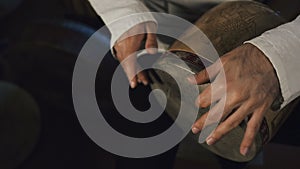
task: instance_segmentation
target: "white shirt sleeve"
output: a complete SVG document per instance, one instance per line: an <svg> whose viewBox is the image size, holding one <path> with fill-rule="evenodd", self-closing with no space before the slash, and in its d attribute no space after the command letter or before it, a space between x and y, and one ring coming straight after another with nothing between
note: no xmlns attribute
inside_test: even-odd
<svg viewBox="0 0 300 169"><path fill-rule="evenodd" d="M131 28L136 25L140 23L151 21L156 22L153 16L149 13L146 12L150 12L149 11L145 5L140 1L142 0L89 0L90 3L96 12L103 20L108 27L112 35L111 40L111 48L113 47L115 43L120 37L123 34ZM135 14L139 14L141 13L145 13L141 15L133 15ZM130 19L127 17L130 16Z"/></svg>
<svg viewBox="0 0 300 169"><path fill-rule="evenodd" d="M279 81L283 98L285 99L281 107L282 108L300 95L300 14L295 20L289 23L280 26L264 33L260 36L244 43L250 43L254 45L260 49L268 58L276 71Z"/></svg>

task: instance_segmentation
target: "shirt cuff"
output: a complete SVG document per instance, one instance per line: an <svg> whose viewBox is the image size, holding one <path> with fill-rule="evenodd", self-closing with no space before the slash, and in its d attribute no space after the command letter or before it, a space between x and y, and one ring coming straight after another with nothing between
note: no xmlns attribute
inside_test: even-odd
<svg viewBox="0 0 300 169"><path fill-rule="evenodd" d="M300 95L300 48L300 31L298 30L300 26L300 15L297 19L292 22L283 25L271 30L264 33L260 36L249 41L244 42L246 43L250 43L254 45L261 50L270 61L276 71L277 76L280 84L281 93L284 100L281 106L282 109L285 106Z"/></svg>
<svg viewBox="0 0 300 169"><path fill-rule="evenodd" d="M151 21L156 23L155 19L149 11L147 7L139 0L125 0L127 1L121 0L89 0L91 4L97 13L103 20L107 26L111 33L111 49L112 49L117 40L126 32L136 25L144 22L148 22Z"/></svg>
<svg viewBox="0 0 300 169"><path fill-rule="evenodd" d="M141 23L148 22L152 22L157 23L156 21L150 12L146 12L144 13L138 13L129 15L118 19L114 21L107 24L107 26L109 29L112 35L111 38L111 49L117 41L122 35L133 27Z"/></svg>

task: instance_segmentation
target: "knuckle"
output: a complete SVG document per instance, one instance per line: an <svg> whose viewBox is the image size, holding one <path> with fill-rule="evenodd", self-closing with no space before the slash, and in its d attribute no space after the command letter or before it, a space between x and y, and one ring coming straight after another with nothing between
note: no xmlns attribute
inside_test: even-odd
<svg viewBox="0 0 300 169"><path fill-rule="evenodd" d="M213 134L212 137L217 140L221 139L225 134L226 133L220 130L216 130Z"/></svg>
<svg viewBox="0 0 300 169"><path fill-rule="evenodd" d="M230 93L230 97L228 97L226 104L226 106L231 107L235 107L238 103L242 101L241 96L241 94L239 92L235 91L234 91Z"/></svg>
<svg viewBox="0 0 300 169"><path fill-rule="evenodd" d="M196 127L200 129L201 129L203 125L205 120L206 120L207 116L207 113L206 113L194 123L194 127Z"/></svg>
<svg viewBox="0 0 300 169"><path fill-rule="evenodd" d="M146 79L145 75L141 72L138 74L138 78L141 80L146 80Z"/></svg>
<svg viewBox="0 0 300 169"><path fill-rule="evenodd" d="M194 124L194 128L195 127L200 129L202 126L202 119L198 119Z"/></svg>
<svg viewBox="0 0 300 169"><path fill-rule="evenodd" d="M232 128L235 128L239 126L240 124L240 122L238 121L234 121L232 124Z"/></svg>
<svg viewBox="0 0 300 169"><path fill-rule="evenodd" d="M227 127L231 129L238 127L240 123L238 122L240 121L234 120L233 121L229 121L227 124Z"/></svg>
<svg viewBox="0 0 300 169"><path fill-rule="evenodd" d="M209 106L210 105L208 101L205 99L199 99L199 105L201 108L205 108Z"/></svg>
<svg viewBox="0 0 300 169"><path fill-rule="evenodd" d="M234 101L236 101L240 100L241 96L241 92L237 90L233 90L231 93L231 97L232 97Z"/></svg>
<svg viewBox="0 0 300 169"><path fill-rule="evenodd" d="M234 126L238 125L240 123L231 122L229 123L224 123L219 126L215 131L212 136L213 137L216 139L221 139L223 137L234 128Z"/></svg>
<svg viewBox="0 0 300 169"><path fill-rule="evenodd" d="M206 70L204 70L200 71L200 72L196 74L196 78L199 79L204 79L208 78L208 74Z"/></svg>
<svg viewBox="0 0 300 169"><path fill-rule="evenodd" d="M249 99L247 104L244 109L247 111L248 110L253 110L259 106L260 104L256 101L258 100L253 99Z"/></svg>
<svg viewBox="0 0 300 169"><path fill-rule="evenodd" d="M210 87L207 87L199 96L198 103L201 108L205 108L209 106L211 103L211 92Z"/></svg>

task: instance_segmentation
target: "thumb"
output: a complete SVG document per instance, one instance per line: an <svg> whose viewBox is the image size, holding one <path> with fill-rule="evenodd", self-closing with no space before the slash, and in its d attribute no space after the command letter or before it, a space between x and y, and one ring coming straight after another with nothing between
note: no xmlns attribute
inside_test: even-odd
<svg viewBox="0 0 300 169"><path fill-rule="evenodd" d="M137 62L136 61L136 57L134 56L128 56L128 57L121 61L121 66L123 67L124 71L126 74L130 84L131 88L135 88L137 85L137 76L136 78L137 71L136 66Z"/></svg>
<svg viewBox="0 0 300 169"><path fill-rule="evenodd" d="M156 36L155 34L148 33L147 36L145 47L148 53L151 54L156 54L157 52L157 48L158 48Z"/></svg>
<svg viewBox="0 0 300 169"><path fill-rule="evenodd" d="M157 53L157 49L158 47L156 34L155 34L157 30L156 25L156 24L151 22L146 24L146 30L147 34L145 47L148 53L151 54L155 54Z"/></svg>

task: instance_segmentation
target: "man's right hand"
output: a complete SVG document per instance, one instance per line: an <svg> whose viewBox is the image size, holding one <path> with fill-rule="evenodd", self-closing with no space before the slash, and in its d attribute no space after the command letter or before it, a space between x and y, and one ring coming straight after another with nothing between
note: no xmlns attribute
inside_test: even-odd
<svg viewBox="0 0 300 169"><path fill-rule="evenodd" d="M144 22L133 27L121 36L114 46L115 53L125 72L127 76L130 83L131 88L135 88L136 87L138 83L143 83L144 85L148 85L149 81L145 72L143 71L139 72L139 67L137 64L137 59L136 55L131 57L128 57L131 55L137 52L140 48L142 44L142 41L146 38L145 48L149 54L155 54L157 51L157 42L156 35L153 33L156 32L156 24L153 22Z"/></svg>

